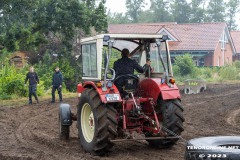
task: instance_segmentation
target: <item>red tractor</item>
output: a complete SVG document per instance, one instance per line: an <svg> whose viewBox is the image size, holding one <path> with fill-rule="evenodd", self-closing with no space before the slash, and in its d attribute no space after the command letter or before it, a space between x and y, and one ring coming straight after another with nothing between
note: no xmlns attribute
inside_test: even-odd
<svg viewBox="0 0 240 160"><path fill-rule="evenodd" d="M183 113L183 107L181 103L179 90L175 83L173 76L170 55L167 42L168 37L164 35L148 34L104 34L82 39L81 44L82 77L83 83L77 85L77 89L79 96L79 102L77 106L77 115L72 114L68 104L61 104L59 113L60 131L60 137L65 138L69 138L69 128L73 120L77 121L78 134L82 147L88 152L94 155L103 155L109 151L113 146L114 142L134 139L135 140L139 139L148 141L151 146L162 148L169 148L175 144L179 139L178 135L184 130L183 125L184 120ZM124 48L128 48L130 52L130 58L136 60L140 65L144 65L147 59L151 60L153 71L147 74L129 75L123 75L116 77L115 72L111 65L113 61L111 60L112 54L122 50ZM125 79L121 87L123 93L121 93L115 84L119 78Z"/></svg>

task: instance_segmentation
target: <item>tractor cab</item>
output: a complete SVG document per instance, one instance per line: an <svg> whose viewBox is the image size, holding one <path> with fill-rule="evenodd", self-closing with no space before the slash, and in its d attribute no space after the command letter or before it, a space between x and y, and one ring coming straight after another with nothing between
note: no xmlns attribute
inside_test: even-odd
<svg viewBox="0 0 240 160"><path fill-rule="evenodd" d="M117 90L131 91L135 92L138 87L138 83L143 80L147 78L156 78L162 82L166 82L167 84L172 85L169 81L173 75L172 74L172 69L168 47L167 41L168 37L164 35L148 34L107 34L103 35L99 35L81 40L82 79L85 82L89 81L97 83L98 88L100 85L103 91L108 91L108 89L112 87L114 83L122 79L122 86ZM117 59L112 58L113 50L120 53L125 48L130 51L129 57L137 62L140 66L144 66L148 58L151 62L152 72L148 71L148 74L144 73L140 74L136 72L136 75L121 75L121 77L117 77L112 65Z"/></svg>

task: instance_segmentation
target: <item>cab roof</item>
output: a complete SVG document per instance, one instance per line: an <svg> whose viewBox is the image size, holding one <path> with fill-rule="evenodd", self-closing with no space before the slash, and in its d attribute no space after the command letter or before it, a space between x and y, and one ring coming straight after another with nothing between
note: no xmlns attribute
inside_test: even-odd
<svg viewBox="0 0 240 160"><path fill-rule="evenodd" d="M86 42L104 38L104 36L110 36L110 39L119 40L132 40L149 39L162 39L163 35L157 34L102 34L94 36L81 39L81 42Z"/></svg>

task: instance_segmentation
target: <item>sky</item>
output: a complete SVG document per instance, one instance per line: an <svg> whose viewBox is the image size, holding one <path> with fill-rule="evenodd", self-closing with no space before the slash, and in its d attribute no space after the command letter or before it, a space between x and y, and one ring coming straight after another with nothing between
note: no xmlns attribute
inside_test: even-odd
<svg viewBox="0 0 240 160"><path fill-rule="evenodd" d="M124 13L126 12L125 1L126 0L106 0L106 4L107 10L110 10L112 12ZM238 30L240 30L240 11L236 16L236 22L238 26ZM145 9L146 11L150 6L150 1L148 0L146 0L147 5Z"/></svg>

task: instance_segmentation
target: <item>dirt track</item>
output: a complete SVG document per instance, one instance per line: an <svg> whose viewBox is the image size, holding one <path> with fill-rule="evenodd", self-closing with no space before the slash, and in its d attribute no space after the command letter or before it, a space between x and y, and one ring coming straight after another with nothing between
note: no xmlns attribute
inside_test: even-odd
<svg viewBox="0 0 240 160"><path fill-rule="evenodd" d="M185 147L183 142L180 142L171 149L169 150L159 150L151 148L148 146L147 142L143 141L120 142L115 145L112 152L107 157L94 157L89 154L84 152L80 146L77 137L76 123L73 124L71 128L71 138L69 142L63 142L58 139L58 104L57 103L53 105L46 102L41 102L40 105L25 106L19 107L0 107L0 160L10 159L11 160L19 159L26 160L37 159L52 160L62 160L69 159L73 160L78 159L100 159L109 160L113 159L118 160L132 159L139 160L143 159L172 160L183 160ZM239 135L240 131L240 84L218 84L216 85L211 85L205 93L194 95L182 95L182 101L186 111L184 113L186 121L184 124L185 132L181 135L188 140L197 137L203 136L222 135ZM71 104L75 108L77 101L76 99L69 99L65 102Z"/></svg>

